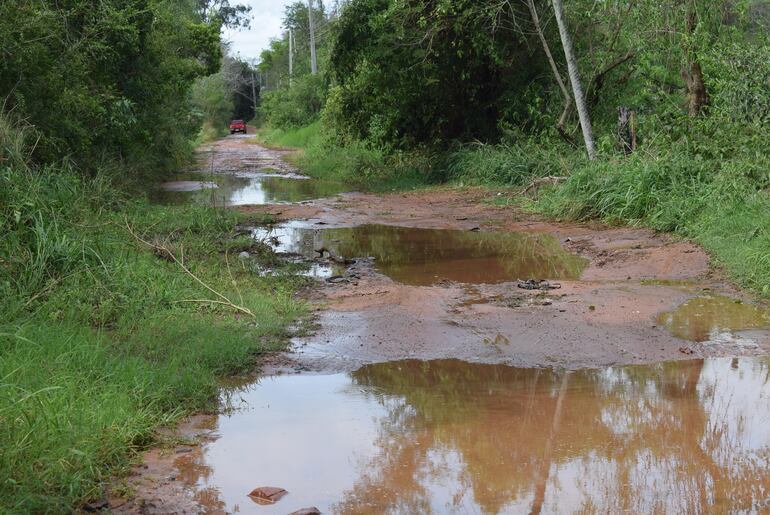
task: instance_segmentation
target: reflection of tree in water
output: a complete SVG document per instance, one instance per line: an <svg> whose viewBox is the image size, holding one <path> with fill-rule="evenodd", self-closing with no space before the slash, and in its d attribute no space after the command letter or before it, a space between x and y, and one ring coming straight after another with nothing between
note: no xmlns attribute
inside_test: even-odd
<svg viewBox="0 0 770 515"><path fill-rule="evenodd" d="M375 256L378 267L394 279L413 284L432 284L438 277L463 282L494 282L506 280L538 278L563 279L577 278L585 265L585 260L564 250L554 236L523 233L493 233L447 230L435 230L376 225L367 225L349 229L333 229L324 231L319 235L325 246L333 248L339 256L350 257Z"/></svg>
<svg viewBox="0 0 770 515"><path fill-rule="evenodd" d="M218 188L186 192L155 190L149 192L150 202L168 205L199 204L220 207L227 206L233 203L251 203L296 202L330 196L345 191L344 186L336 182L305 179L265 176L258 177L229 174L188 173L175 175L174 180L207 181L216 182Z"/></svg>
<svg viewBox="0 0 770 515"><path fill-rule="evenodd" d="M758 424L749 410L741 420L727 419L712 411L729 390L728 384L739 384L748 373L760 387L740 394L763 401L768 410L767 365L753 361L741 371L732 370L729 361L710 361L710 378L703 378L704 361L565 373L542 370L524 370L492 365L471 365L459 362L405 362L368 366L352 375L354 383L368 387L389 410L389 416L381 424L378 459L366 464L359 481L336 508L340 512L394 512L463 511L469 502L488 514L511 510L554 511L566 501L571 509L607 512L689 512L704 509L749 509L765 496L770 483L765 472L769 433L755 453L741 445L739 437L725 438L726 431L742 434ZM438 500L432 487L439 483L452 492ZM434 464L449 456L444 468Z"/></svg>
<svg viewBox="0 0 770 515"><path fill-rule="evenodd" d="M283 202L295 202L332 196L342 192L346 189L342 184L334 182L314 179L289 179L277 177L266 177L261 180L262 186L270 199Z"/></svg>

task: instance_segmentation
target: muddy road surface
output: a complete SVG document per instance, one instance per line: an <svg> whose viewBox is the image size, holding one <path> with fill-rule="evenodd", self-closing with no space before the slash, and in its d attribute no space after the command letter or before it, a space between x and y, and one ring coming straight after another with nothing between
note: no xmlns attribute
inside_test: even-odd
<svg viewBox="0 0 770 515"><path fill-rule="evenodd" d="M290 513L315 506L322 513L509 513L762 511L770 508L770 388L769 377L770 313L725 280L698 246L643 229L555 223L500 203L510 193L470 188L445 188L379 195L345 192L344 186L307 179L284 160L285 152L264 149L245 136L218 141L202 153L197 169L160 188L155 197L159 202L213 202L249 213L272 213L280 222L274 226L246 228L290 259L304 261L316 282L306 295L318 314L312 335L294 339L290 350L265 359L260 376L223 386L223 414L194 417L175 431L185 444L153 450L129 480L133 496L112 499L113 511L135 513ZM279 487L289 492L275 502L247 495L257 487Z"/></svg>

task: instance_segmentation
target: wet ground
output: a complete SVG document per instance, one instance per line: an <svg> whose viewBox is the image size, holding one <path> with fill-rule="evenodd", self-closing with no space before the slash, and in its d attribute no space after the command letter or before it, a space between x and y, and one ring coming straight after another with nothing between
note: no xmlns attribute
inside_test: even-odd
<svg viewBox="0 0 770 515"><path fill-rule="evenodd" d="M404 361L366 366L350 374L281 376L264 378L229 395L235 411L202 425L209 438L200 448L173 457L178 481L196 489L205 509L240 513L284 514L313 505L325 513L551 513L583 510L604 513L675 513L757 511L768 509L770 450L770 389L767 359L724 358L571 372L474 364L457 361ZM247 495L255 486L278 485L290 493L273 506L256 505Z"/></svg>
<svg viewBox="0 0 770 515"><path fill-rule="evenodd" d="M255 230L255 237L271 242L279 252L300 255L309 260L325 257L340 263L369 258L377 271L402 284L426 286L449 282L472 284L504 282L548 277L552 279L577 279L587 263L585 259L566 251L553 236L527 233L497 233L415 228L370 224L347 228L325 229L305 224L289 223L270 228Z"/></svg>
<svg viewBox="0 0 770 515"><path fill-rule="evenodd" d="M244 147L239 151L229 147L210 146L198 156L197 164L194 170L176 174L165 182L154 186L148 195L152 203L176 205L190 203L227 207L236 206L293 203L326 197L345 191L345 186L339 183L311 179L292 170L280 159L285 152L273 151L269 154L251 157L247 136L232 136L236 147Z"/></svg>
<svg viewBox="0 0 770 515"><path fill-rule="evenodd" d="M497 207L498 194L482 189L444 189L389 195L328 192L328 198L296 204L263 205L304 200L292 193L297 184L311 184L282 160L283 153L260 148L245 138L231 137L209 147L199 162L221 172L204 176L199 186L188 176L167 188L191 201L225 188L220 185L271 169L281 175L275 192L240 210L271 213L283 221L276 226L247 228L289 260L306 262L319 283L308 296L317 307L318 328L312 335L294 339L290 352L277 354L262 362L263 376L223 388L223 415L192 418L175 433L185 443L151 451L129 482L136 495L112 502L115 512L287 513L314 505L324 513L613 513L758 512L770 510L770 368L770 313L724 280L699 247L642 229L551 223L510 207ZM258 505L247 496L255 487L282 487L290 493L273 505ZM232 192L220 196L223 204L235 205Z"/></svg>

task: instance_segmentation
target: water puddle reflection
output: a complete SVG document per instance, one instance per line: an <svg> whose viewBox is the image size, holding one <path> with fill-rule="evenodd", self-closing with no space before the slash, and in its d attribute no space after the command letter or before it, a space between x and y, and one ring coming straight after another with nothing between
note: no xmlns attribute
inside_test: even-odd
<svg viewBox="0 0 770 515"><path fill-rule="evenodd" d="M185 173L175 176L173 181L162 184L148 195L152 203L175 205L193 203L216 206L258 205L280 203L293 203L327 197L346 191L344 185L337 183L312 179L298 175L244 172L223 174Z"/></svg>
<svg viewBox="0 0 770 515"><path fill-rule="evenodd" d="M770 312L757 306L743 303L737 299L721 296L704 296L691 299L683 303L674 311L661 314L658 318L659 323L670 330L677 337L697 342L717 344L736 344L746 347L756 347L757 343L751 336L750 331L755 330L770 330Z"/></svg>
<svg viewBox="0 0 770 515"><path fill-rule="evenodd" d="M758 511L770 509L770 389L767 359L741 358L684 362L572 372L515 368L450 361L408 361L371 365L349 375L272 377L236 393L243 408L217 420L219 439L207 444L201 456L180 456L181 477L201 490L211 507L243 513L282 514L313 505L325 513L520 513L533 512L672 513ZM274 506L256 506L246 495L257 486L278 486L290 492Z"/></svg>
<svg viewBox="0 0 770 515"><path fill-rule="evenodd" d="M586 260L563 249L558 240L551 235L523 233L498 233L412 228L381 225L366 225L350 228L326 229L313 228L301 223L281 225L271 229L257 229L254 233L255 237L272 242L278 252L298 254L310 259L326 256L338 261L371 257L380 272L401 283L415 285L432 285L447 281L466 283L496 283L521 279L577 279L586 265Z"/></svg>

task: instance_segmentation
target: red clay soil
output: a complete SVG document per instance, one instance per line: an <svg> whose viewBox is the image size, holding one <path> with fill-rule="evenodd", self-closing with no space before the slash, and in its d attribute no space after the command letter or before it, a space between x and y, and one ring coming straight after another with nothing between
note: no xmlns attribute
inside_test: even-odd
<svg viewBox="0 0 770 515"><path fill-rule="evenodd" d="M291 352L274 355L262 364L267 372L312 373L350 371L368 363L414 358L421 359L457 358L474 362L501 363L524 367L588 368L710 356L768 354L770 338L765 331L754 335L759 346L750 348L727 344L705 345L677 339L655 321L658 315L705 291L741 297L710 265L708 256L698 246L644 229L607 227L596 224L554 223L514 208L494 206L499 192L485 188L443 188L381 195L354 193L293 205L246 206L237 209L245 213L271 213L281 220L304 220L331 228L374 223L410 227L508 232L521 231L555 235L566 249L586 258L589 263L579 280L561 281L561 289L546 291L525 291L514 282L472 285L447 282L432 286L413 286L397 283L370 267L355 281L338 284L322 283L309 295L318 312L318 330L310 336L295 340ZM144 513L217 512L223 508L205 497L206 491L194 493L183 482L184 468L196 465L197 448L179 446L166 450L154 449L129 481L135 491L132 501L111 505L115 512ZM265 165L286 172L296 171L282 159L286 152L264 149L245 138L231 137L211 145L201 162L221 172ZM206 435L206 425L195 419L181 429L184 435Z"/></svg>

